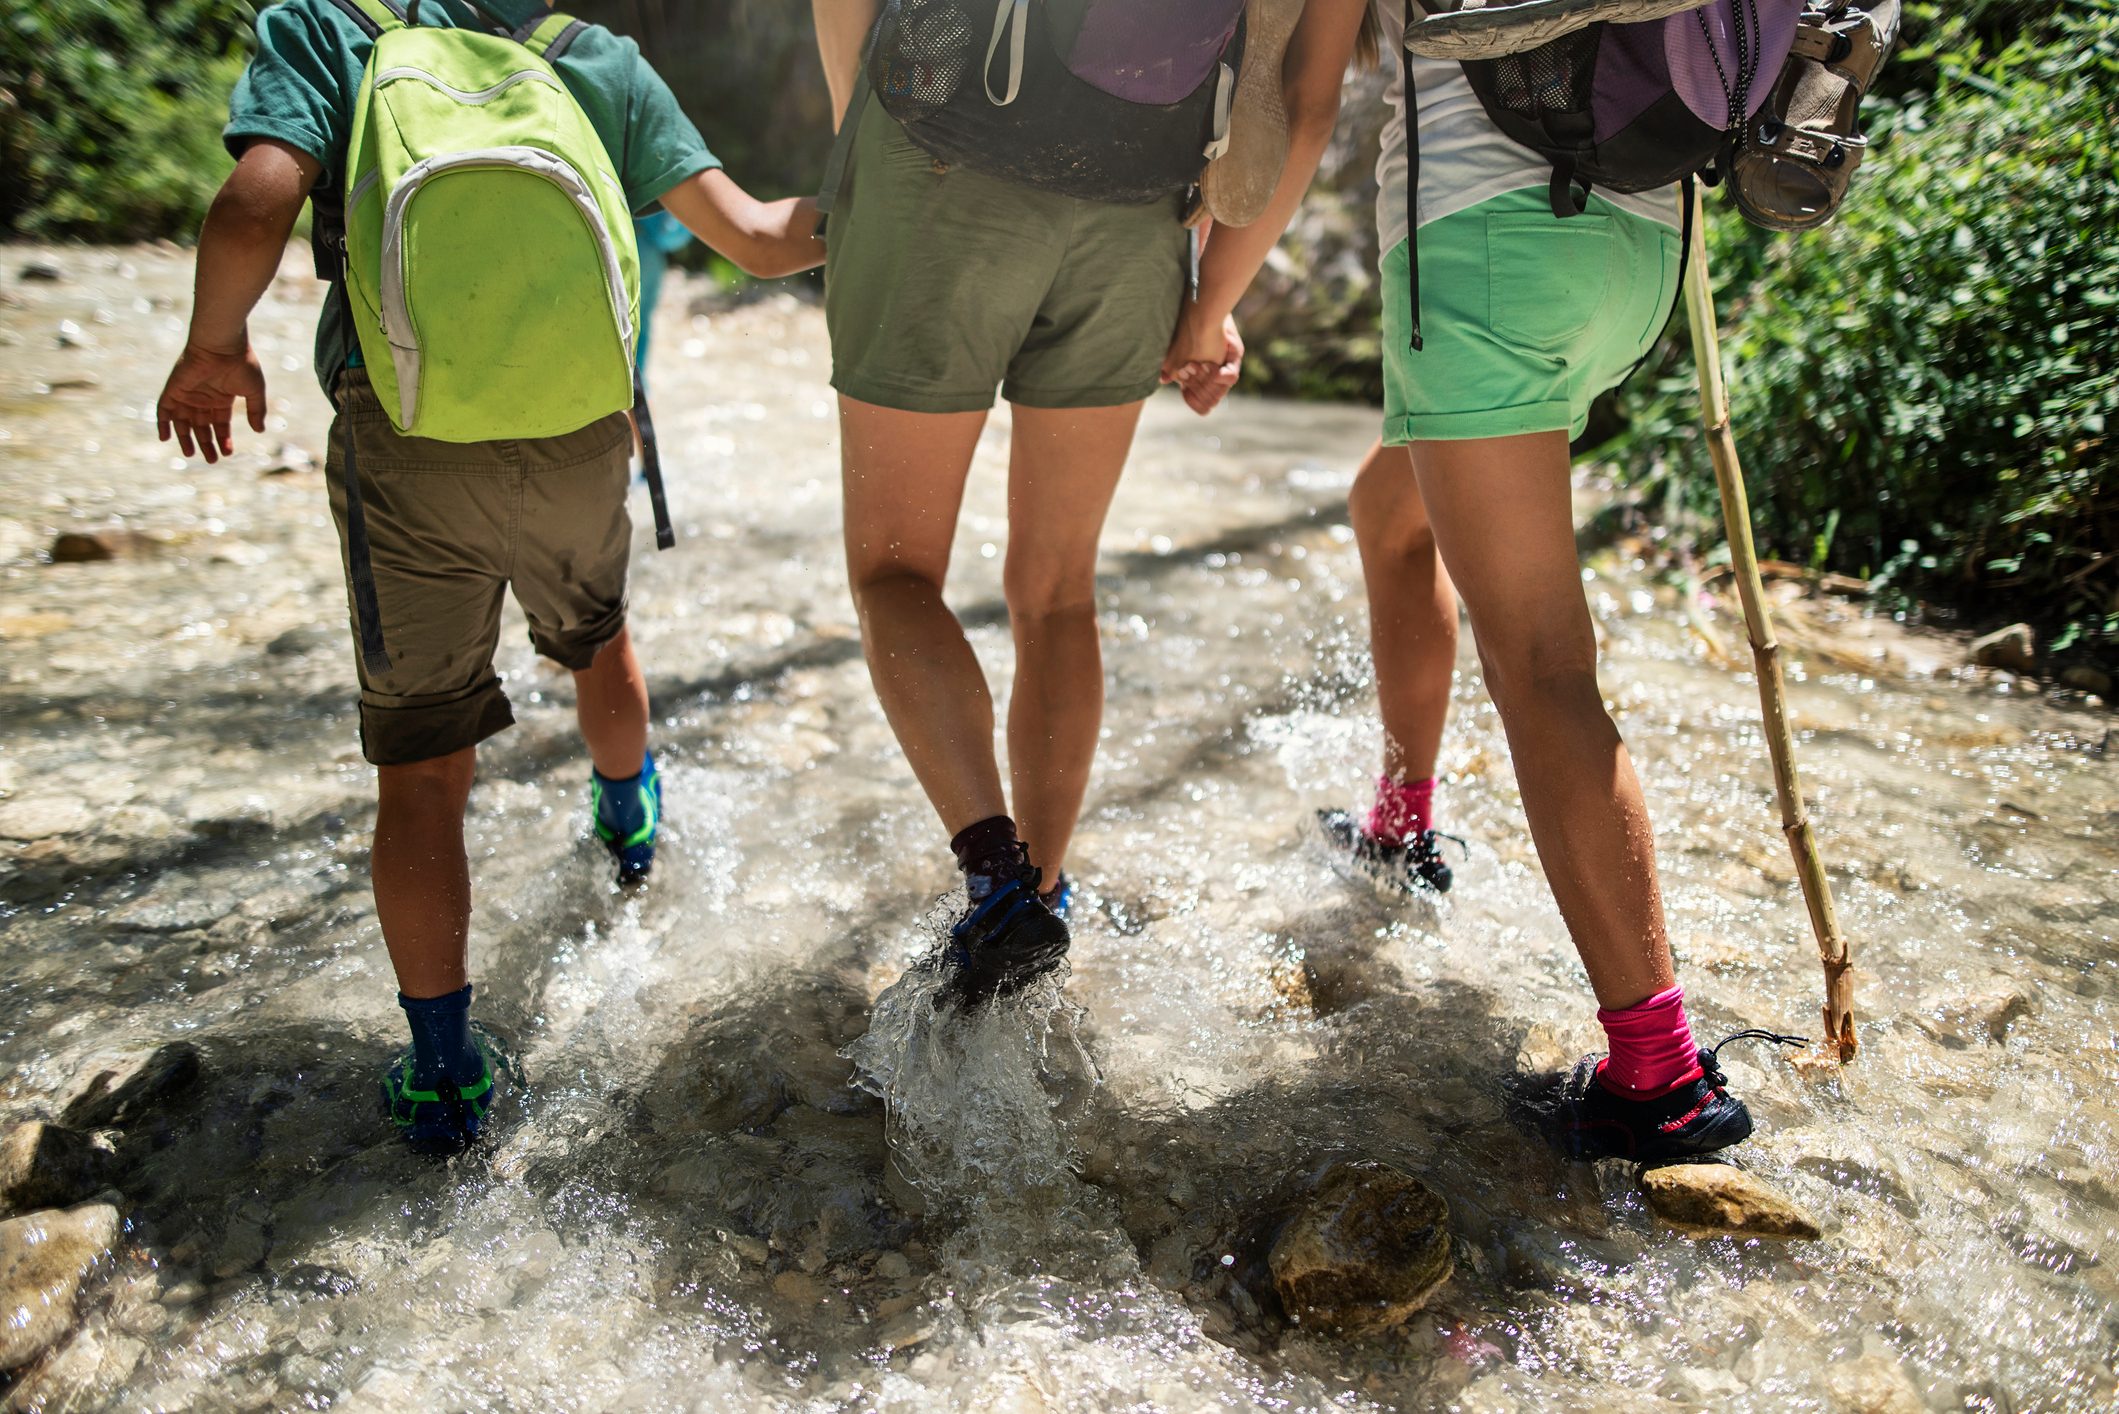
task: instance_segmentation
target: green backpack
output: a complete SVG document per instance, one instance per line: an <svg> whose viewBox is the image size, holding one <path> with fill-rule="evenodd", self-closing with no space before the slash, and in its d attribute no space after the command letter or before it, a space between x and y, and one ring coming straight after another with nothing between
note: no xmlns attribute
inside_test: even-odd
<svg viewBox="0 0 2119 1414"><path fill-rule="evenodd" d="M355 109L339 211L319 212L322 243L336 253L366 371L394 427L406 434L452 442L551 437L572 432L620 410L635 410L661 547L673 544L649 420L633 376L640 293L634 227L622 184L591 122L552 65L586 25L561 13L541 14L510 34L418 24L419 0L402 12L393 0L332 0L374 39ZM364 657L373 671L388 670L349 441L346 455L349 548Z"/></svg>
<svg viewBox="0 0 2119 1414"><path fill-rule="evenodd" d="M403 23L382 0L359 0L379 28L357 100L345 176L348 291L363 355L378 396L400 432L454 442L545 437L571 432L633 404L633 344L638 332L638 262L630 211L614 167L590 121L548 61L576 22L562 14L543 15L513 36Z"/></svg>

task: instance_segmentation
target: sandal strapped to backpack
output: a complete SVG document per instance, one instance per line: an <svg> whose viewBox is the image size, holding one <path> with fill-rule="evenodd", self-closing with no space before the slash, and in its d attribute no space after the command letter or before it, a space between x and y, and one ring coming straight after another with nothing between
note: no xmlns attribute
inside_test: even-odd
<svg viewBox="0 0 2119 1414"><path fill-rule="evenodd" d="M1876 0L1865 9L1844 2L1803 13L1791 52L1767 103L1754 117L1734 149L1728 172L1730 196L1748 220L1771 229L1794 231L1815 229L1836 213L1868 145L1859 125L1859 106L1872 79L1898 37L1901 0Z"/></svg>

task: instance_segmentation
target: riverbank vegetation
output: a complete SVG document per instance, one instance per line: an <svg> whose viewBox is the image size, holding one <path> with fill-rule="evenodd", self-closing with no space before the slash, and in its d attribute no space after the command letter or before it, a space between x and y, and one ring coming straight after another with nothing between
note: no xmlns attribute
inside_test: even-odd
<svg viewBox="0 0 2119 1414"><path fill-rule="evenodd" d="M2037 625L2048 661L2119 657L2119 481L2110 429L2119 398L2119 0L1978 0L1950 5L1910 4L1904 42L1865 111L1875 142L1839 220L1817 234L1779 237L1747 227L1719 197L1710 197L1708 234L1733 381L1734 412L1765 554L1867 581L1886 597L1931 603L1975 625L2021 617ZM0 232L15 238L114 240L189 236L228 165L217 140L227 92L245 58L254 6L239 0L41 0L0 17ZM727 5L688 14L659 0L590 0L582 12L638 33L715 140L763 187L793 190L822 158L822 141L768 144L769 133L820 132L827 112L806 46L807 7ZM1295 293L1261 323L1251 383L1262 391L1348 396L1372 392L1376 334L1363 160L1350 162L1295 235ZM1601 454L1647 501L1714 540L1713 480L1698 432L1681 316L1670 340L1599 421Z"/></svg>

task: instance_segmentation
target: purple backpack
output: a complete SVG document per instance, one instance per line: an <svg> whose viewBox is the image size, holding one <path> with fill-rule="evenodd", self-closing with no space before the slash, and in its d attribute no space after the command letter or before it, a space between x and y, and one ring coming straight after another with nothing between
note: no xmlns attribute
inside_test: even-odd
<svg viewBox="0 0 2119 1414"><path fill-rule="evenodd" d="M1749 116L1766 100L1791 49L1804 0L1711 0L1700 7L1658 20L1631 24L1596 23L1521 53L1463 63L1467 78L1492 120L1511 138L1550 159L1555 214L1579 212L1591 187L1634 193L1674 183L1712 165Z"/></svg>
<svg viewBox="0 0 2119 1414"><path fill-rule="evenodd" d="M1550 206L1558 218L1582 213L1592 188L1638 193L1711 172L1725 159L1749 118L1767 100L1791 51L1805 0L1710 0L1698 8L1638 24L1595 23L1522 52L1461 63L1468 81L1497 128L1552 163ZM1418 126L1416 113L1408 124L1412 225L1417 230ZM1420 348L1417 266L1414 271L1413 347ZM1418 16L1408 13L1408 33Z"/></svg>
<svg viewBox="0 0 2119 1414"><path fill-rule="evenodd" d="M884 0L864 74L882 105L914 142L943 162L1092 200L1140 204L1189 190L1224 139L1242 45L1243 0Z"/></svg>

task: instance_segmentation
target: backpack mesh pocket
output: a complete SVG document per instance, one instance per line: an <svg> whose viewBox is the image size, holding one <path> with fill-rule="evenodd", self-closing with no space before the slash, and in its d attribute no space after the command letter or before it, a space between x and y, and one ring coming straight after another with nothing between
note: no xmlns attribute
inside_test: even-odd
<svg viewBox="0 0 2119 1414"><path fill-rule="evenodd" d="M1488 73L1492 99L1514 116L1533 123L1550 114L1589 113L1601 26L1590 26L1539 46L1479 63Z"/></svg>
<svg viewBox="0 0 2119 1414"><path fill-rule="evenodd" d="M903 121L914 121L948 107L964 90L984 52L967 7L959 0L899 0L886 8L870 64L871 81L891 112Z"/></svg>

